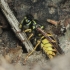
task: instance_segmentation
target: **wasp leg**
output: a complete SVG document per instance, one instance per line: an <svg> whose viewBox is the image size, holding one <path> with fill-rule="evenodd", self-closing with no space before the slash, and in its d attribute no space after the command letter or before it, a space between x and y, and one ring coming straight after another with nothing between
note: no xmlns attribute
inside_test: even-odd
<svg viewBox="0 0 70 70"><path fill-rule="evenodd" d="M27 29L22 31L26 33L27 32L31 32L31 29ZM21 33L21 31L17 31L17 33Z"/></svg>
<svg viewBox="0 0 70 70"><path fill-rule="evenodd" d="M31 34L30 35L28 38L29 41L30 39L34 34L33 33Z"/></svg>
<svg viewBox="0 0 70 70"><path fill-rule="evenodd" d="M48 33L47 34L48 36L52 36L52 34Z"/></svg>
<svg viewBox="0 0 70 70"><path fill-rule="evenodd" d="M47 35L51 38L51 42L56 43L56 41L51 33L47 33Z"/></svg>
<svg viewBox="0 0 70 70"><path fill-rule="evenodd" d="M26 61L30 55L34 52L40 43L42 41L37 41L37 43L34 49L32 50L34 51L32 51L28 54L24 60L24 63L26 63Z"/></svg>
<svg viewBox="0 0 70 70"><path fill-rule="evenodd" d="M22 32L31 32L33 30L29 29L27 29ZM32 36L33 36L33 32L32 35L31 33L28 39L29 41Z"/></svg>
<svg viewBox="0 0 70 70"><path fill-rule="evenodd" d="M31 29L27 29L22 32L31 32Z"/></svg>

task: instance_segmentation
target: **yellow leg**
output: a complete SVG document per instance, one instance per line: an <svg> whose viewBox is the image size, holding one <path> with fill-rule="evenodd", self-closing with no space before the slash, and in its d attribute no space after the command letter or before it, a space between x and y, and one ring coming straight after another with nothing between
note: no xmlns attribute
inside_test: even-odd
<svg viewBox="0 0 70 70"><path fill-rule="evenodd" d="M47 34L48 36L52 36L52 34L48 33Z"/></svg>
<svg viewBox="0 0 70 70"><path fill-rule="evenodd" d="M31 29L27 29L25 30L23 31L25 32L31 32Z"/></svg>
<svg viewBox="0 0 70 70"><path fill-rule="evenodd" d="M52 40L53 43L56 43L56 41L51 33L47 33L47 37L48 35Z"/></svg>
<svg viewBox="0 0 70 70"><path fill-rule="evenodd" d="M24 63L26 63L26 61L30 55L34 52L40 43L42 41L38 41L38 42L33 50L34 51L32 51L28 54L24 60Z"/></svg>
<svg viewBox="0 0 70 70"><path fill-rule="evenodd" d="M30 40L30 39L34 34L33 33L29 36L28 40Z"/></svg>

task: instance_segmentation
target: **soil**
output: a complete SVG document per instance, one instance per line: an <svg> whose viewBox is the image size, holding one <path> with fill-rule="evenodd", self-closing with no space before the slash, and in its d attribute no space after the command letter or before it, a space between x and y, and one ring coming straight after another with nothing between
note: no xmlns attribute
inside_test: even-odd
<svg viewBox="0 0 70 70"><path fill-rule="evenodd" d="M27 13L32 14L34 17L34 19L38 20L40 24L44 25L45 26L45 30L48 31L50 31L51 30L59 40L59 44L62 49L63 50L65 54L69 52L70 50L70 37L69 39L70 33L70 27L68 27L70 22L68 19L70 19L70 0L56 0L58 1L54 0L7 0L8 3L11 9L18 20L20 22ZM34 69L35 70L35 65L37 69L38 69L36 65L37 64L38 66L37 62L39 62L39 64L42 63L40 64L48 63L49 65L48 61L45 56L41 51L36 51L30 56L29 57L26 63L26 65L24 65L24 58L26 57L27 53L23 47L21 43L15 35L11 28L11 27L3 14L1 10L0 13L0 25L4 26L1 28L0 29L0 53L9 64L12 64L16 66L16 64L20 63L21 67L22 68L25 68L25 70L30 70ZM59 30L54 27L54 25L52 25L46 21L48 20L46 19L51 19L56 21L60 21L61 25L64 25L62 26L67 25L65 26L66 28L66 32L63 34L60 33ZM17 67L19 66L18 64ZM13 70L15 70L14 68ZM24 69L22 69L20 69L22 70ZM51 68L50 70L52 70Z"/></svg>

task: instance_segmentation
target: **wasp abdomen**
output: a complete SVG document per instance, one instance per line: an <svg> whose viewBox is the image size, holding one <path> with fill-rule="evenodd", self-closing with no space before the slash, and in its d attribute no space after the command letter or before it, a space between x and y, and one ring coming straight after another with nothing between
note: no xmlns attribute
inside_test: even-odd
<svg viewBox="0 0 70 70"><path fill-rule="evenodd" d="M56 57L56 52L57 52L55 48L53 46L48 40L44 38L41 43L41 48L49 58L50 59L54 57L55 55Z"/></svg>

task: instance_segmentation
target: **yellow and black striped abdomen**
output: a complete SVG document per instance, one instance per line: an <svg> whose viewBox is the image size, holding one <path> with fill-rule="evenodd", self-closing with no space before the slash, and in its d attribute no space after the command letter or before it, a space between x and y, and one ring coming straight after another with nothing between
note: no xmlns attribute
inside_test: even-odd
<svg viewBox="0 0 70 70"><path fill-rule="evenodd" d="M56 50L50 42L45 38L43 38L41 44L41 48L44 52L49 58L50 59L52 59L55 55L56 57L56 53L57 51Z"/></svg>

